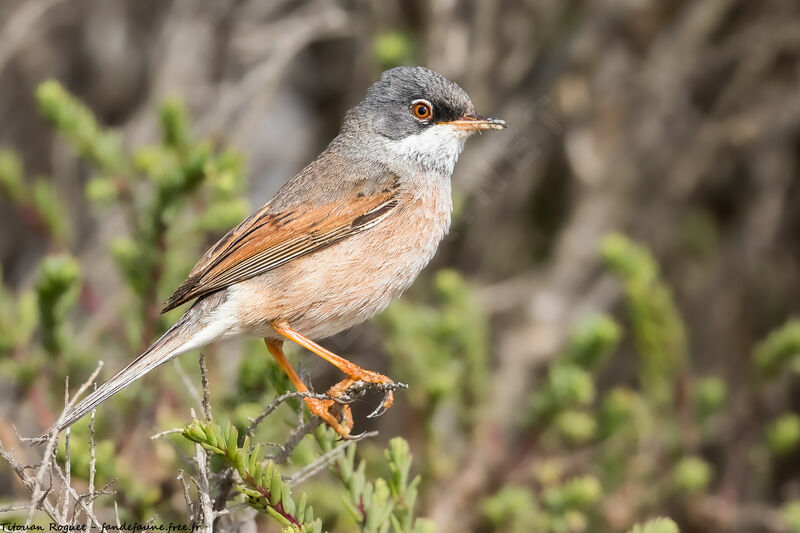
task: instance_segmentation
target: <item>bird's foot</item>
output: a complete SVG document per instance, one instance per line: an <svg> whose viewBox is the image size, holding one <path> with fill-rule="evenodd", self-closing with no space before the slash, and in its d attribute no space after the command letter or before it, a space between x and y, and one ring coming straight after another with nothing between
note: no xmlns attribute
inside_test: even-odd
<svg viewBox="0 0 800 533"><path fill-rule="evenodd" d="M329 389L327 393L330 398L339 403L344 405L348 405L353 402L356 398L362 396L367 390L374 389L384 392L384 397L380 403L373 412L368 415L368 418L374 418L380 416L393 405L394 397L393 390L404 388L408 388L406 384L394 382L386 376L375 372L367 371L362 371L347 378L341 381Z"/></svg>
<svg viewBox="0 0 800 533"><path fill-rule="evenodd" d="M353 419L351 410L349 405L338 405L331 399L305 398L305 402L311 413L323 419L342 439L349 439L353 426Z"/></svg>
<svg viewBox="0 0 800 533"><path fill-rule="evenodd" d="M327 392L328 399L306 398L305 402L312 414L318 416L331 426L342 439L348 439L358 438L351 435L353 424L353 418L350 405L369 390L378 390L384 393L382 401L367 418L374 418L380 416L392 406L394 399L393 390L409 388L406 384L394 382L389 378L380 374L369 371L364 371L348 377L331 387Z"/></svg>

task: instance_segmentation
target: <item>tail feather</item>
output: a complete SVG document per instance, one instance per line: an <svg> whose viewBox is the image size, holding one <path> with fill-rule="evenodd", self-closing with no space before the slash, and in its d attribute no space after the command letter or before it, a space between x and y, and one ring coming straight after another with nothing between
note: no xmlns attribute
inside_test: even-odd
<svg viewBox="0 0 800 533"><path fill-rule="evenodd" d="M128 365L70 409L59 421L44 434L46 436L69 427L104 401L154 369L181 354L208 344L230 332L230 318L223 304L227 298L223 291L202 298L179 319L177 323L143 353Z"/></svg>
<svg viewBox="0 0 800 533"><path fill-rule="evenodd" d="M121 370L106 382L75 405L53 426L44 435L48 435L55 431L62 431L73 424L100 404L133 382L137 380L155 368L184 352L181 348L185 341L183 330L183 319L177 323L152 345L127 366Z"/></svg>

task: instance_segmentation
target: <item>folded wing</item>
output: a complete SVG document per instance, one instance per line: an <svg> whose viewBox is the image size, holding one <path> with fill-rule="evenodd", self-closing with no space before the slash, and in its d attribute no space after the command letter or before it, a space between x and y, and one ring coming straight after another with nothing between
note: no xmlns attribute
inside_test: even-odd
<svg viewBox="0 0 800 533"><path fill-rule="evenodd" d="M378 224L398 205L398 187L396 181L391 181L388 186L375 190L374 183L361 186L355 185L342 199L307 209L294 208L275 213L269 202L229 232L207 251L190 273L187 279L166 302L162 312L166 312L196 298L264 273L297 258L322 249Z"/></svg>

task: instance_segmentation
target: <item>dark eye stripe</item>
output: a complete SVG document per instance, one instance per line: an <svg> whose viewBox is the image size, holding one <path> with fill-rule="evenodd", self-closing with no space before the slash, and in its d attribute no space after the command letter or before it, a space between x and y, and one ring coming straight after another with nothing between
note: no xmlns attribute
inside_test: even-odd
<svg viewBox="0 0 800 533"><path fill-rule="evenodd" d="M447 105L440 102L433 102L433 113L436 118L436 121L445 122L457 120L461 118L464 113L458 111Z"/></svg>

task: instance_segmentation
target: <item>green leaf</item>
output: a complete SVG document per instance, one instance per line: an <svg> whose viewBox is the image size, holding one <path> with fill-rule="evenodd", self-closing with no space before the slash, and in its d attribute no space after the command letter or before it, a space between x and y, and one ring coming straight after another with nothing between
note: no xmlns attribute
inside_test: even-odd
<svg viewBox="0 0 800 533"><path fill-rule="evenodd" d="M800 360L800 320L792 319L772 332L761 342L755 347L753 355L756 367L763 377L773 377L792 368L798 369Z"/></svg>
<svg viewBox="0 0 800 533"><path fill-rule="evenodd" d="M45 118L53 124L57 129L71 144L78 154L105 172L112 173L121 172L126 164L122 153L121 144L116 134L103 131L99 126L92 112L70 94L57 81L51 80L40 84L36 91L36 95L40 111Z"/></svg>
<svg viewBox="0 0 800 533"><path fill-rule="evenodd" d="M687 493L698 493L706 491L711 481L712 475L712 471L710 466L704 459L697 457L685 457L680 460L675 467L673 477L676 488L681 491Z"/></svg>
<svg viewBox="0 0 800 533"><path fill-rule="evenodd" d="M657 518L647 522L643 525L635 525L628 533L680 533L676 523L668 518Z"/></svg>
<svg viewBox="0 0 800 533"><path fill-rule="evenodd" d="M25 201L27 197L27 193L23 178L22 164L17 155L14 151L7 149L0 149L0 188L14 203L19 204Z"/></svg>
<svg viewBox="0 0 800 533"><path fill-rule="evenodd" d="M768 444L773 453L780 455L785 455L790 453L797 449L800 442L800 416L795 413L787 413L782 415L768 425L766 431Z"/></svg>
<svg viewBox="0 0 800 533"><path fill-rule="evenodd" d="M621 336L620 326L609 316L604 314L595 314L581 320L572 332L566 356L568 360L587 370L596 370L616 348Z"/></svg>
<svg viewBox="0 0 800 533"><path fill-rule="evenodd" d="M404 33L396 31L387 31L378 34L374 42L374 53L377 60L384 70L390 68L401 65L413 63L413 48L412 41L408 35Z"/></svg>
<svg viewBox="0 0 800 533"><path fill-rule="evenodd" d="M800 533L800 499L795 501L789 502L782 507L781 514L789 529L793 533Z"/></svg>
<svg viewBox="0 0 800 533"><path fill-rule="evenodd" d="M42 342L46 350L52 355L59 355L63 348L64 340L62 336L63 323L66 315L77 299L79 286L80 268L78 262L69 255L62 254L47 257L40 263L36 287L40 326L42 337Z"/></svg>

